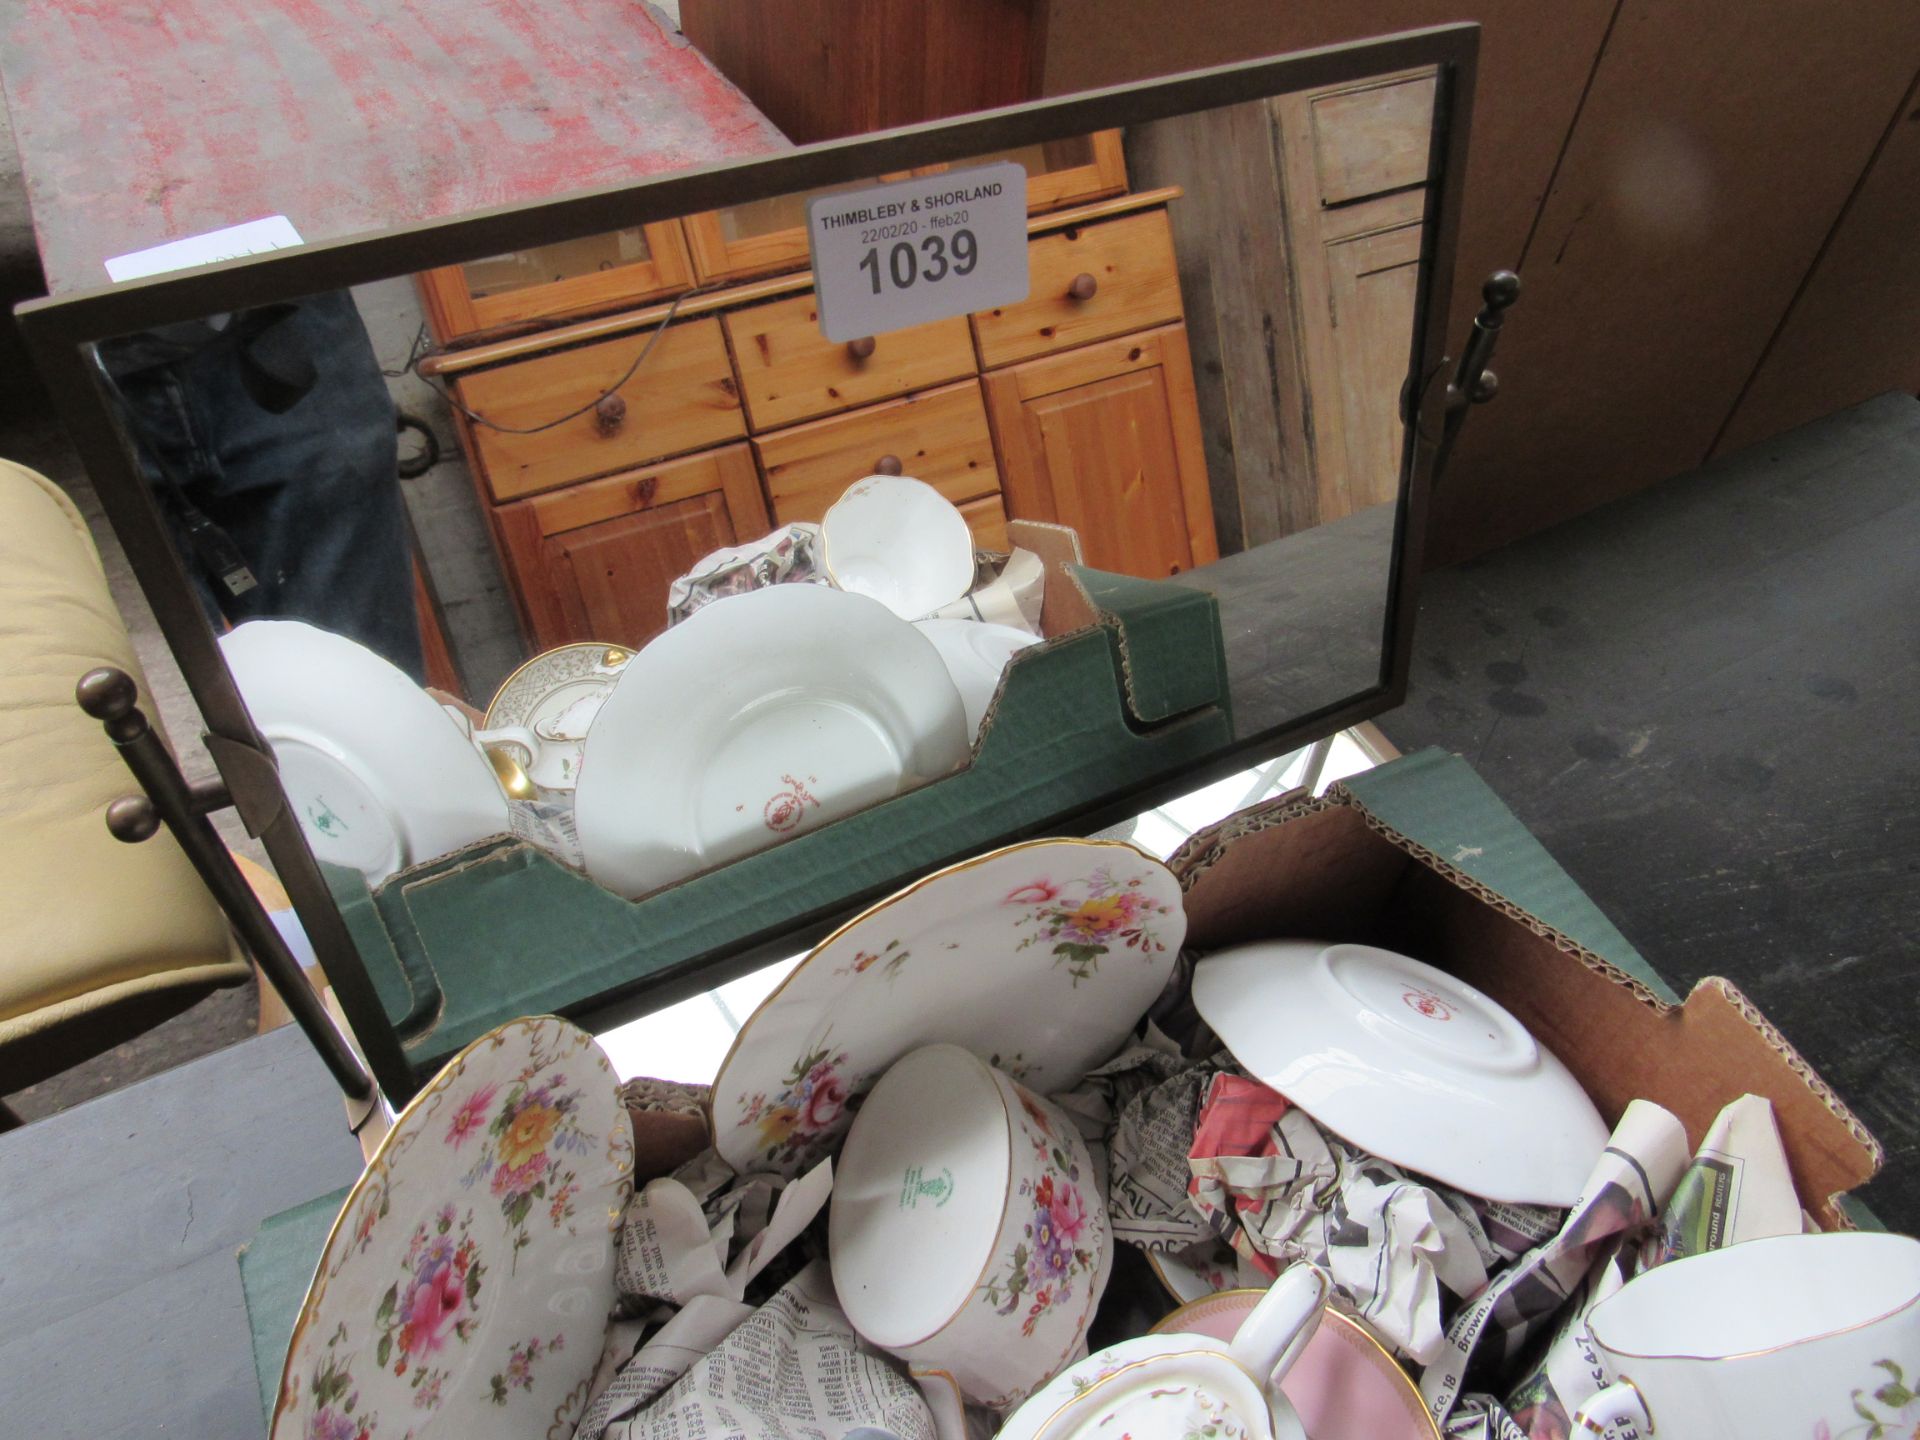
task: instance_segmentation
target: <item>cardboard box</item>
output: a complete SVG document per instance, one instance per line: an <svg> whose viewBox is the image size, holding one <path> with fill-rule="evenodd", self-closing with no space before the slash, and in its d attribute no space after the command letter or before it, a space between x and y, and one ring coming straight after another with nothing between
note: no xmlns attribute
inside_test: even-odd
<svg viewBox="0 0 1920 1440"><path fill-rule="evenodd" d="M1333 788L1323 798L1287 795L1243 811L1195 835L1170 861L1185 889L1189 947L1204 952L1259 939L1305 937L1380 945L1436 965L1494 997L1570 1068L1611 1125L1633 1098L1653 1100L1681 1119L1695 1147L1722 1106L1749 1092L1771 1100L1802 1205L1824 1229L1878 1224L1849 1193L1874 1175L1884 1158L1878 1142L1789 1042L1730 981L1703 979L1682 1002L1621 939L1605 956L1567 931L1619 936L1463 760L1427 750ZM1528 896L1568 924L1560 929L1515 898ZM1419 823L1420 840L1389 823L1388 814Z"/></svg>
<svg viewBox="0 0 1920 1440"><path fill-rule="evenodd" d="M1258 939L1310 936L1387 946L1438 965L1495 997L1571 1068L1611 1123L1634 1097L1654 1100L1681 1119L1694 1146L1723 1105L1748 1092L1771 1100L1802 1204L1823 1228L1879 1228L1876 1219L1849 1194L1878 1170L1883 1152L1868 1131L1777 1030L1729 981L1709 977L1682 1002L1463 760L1431 749L1354 777L1317 799L1298 792L1241 811L1196 834L1170 861L1184 888L1189 948L1203 952ZM340 1194L266 1222L241 1267L263 1396L271 1396L302 1292ZM640 1149L636 1185L670 1171L690 1143L683 1114L635 1113ZM1146 1312L1155 1318L1175 1306L1150 1300Z"/></svg>
<svg viewBox="0 0 1920 1440"><path fill-rule="evenodd" d="M1225 747L1233 736L1218 602L1203 590L1086 570L1072 529L1013 520L1009 538L1041 556L1047 572L1041 623L1047 642L1022 653L1008 666L966 769L635 901L616 896L524 842L496 839L403 871L371 891L357 872L327 867L327 877L385 1010L423 1078L475 1037L520 1014L577 1013L612 992L625 991L637 1012L715 984L774 955L753 956L753 946L882 897L916 877L1014 834L1036 832L1059 815L1095 805L1119 788L1178 776Z"/></svg>

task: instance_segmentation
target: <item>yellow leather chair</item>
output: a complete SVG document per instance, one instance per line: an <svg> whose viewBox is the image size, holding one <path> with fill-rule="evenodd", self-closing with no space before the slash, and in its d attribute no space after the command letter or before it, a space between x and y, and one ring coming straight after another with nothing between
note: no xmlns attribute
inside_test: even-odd
<svg viewBox="0 0 1920 1440"><path fill-rule="evenodd" d="M252 973L215 901L166 830L141 844L125 844L111 837L103 820L108 802L137 788L105 732L74 703L77 678L95 666L114 665L136 679L148 717L159 727L146 683L85 522L70 500L42 474L0 459L0 1094L10 1093L92 1057L188 1008L215 988L244 984Z"/></svg>

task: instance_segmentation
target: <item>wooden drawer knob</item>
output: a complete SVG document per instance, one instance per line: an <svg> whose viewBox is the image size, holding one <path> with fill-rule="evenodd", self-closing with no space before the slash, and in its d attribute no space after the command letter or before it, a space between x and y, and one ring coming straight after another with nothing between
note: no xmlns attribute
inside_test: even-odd
<svg viewBox="0 0 1920 1440"><path fill-rule="evenodd" d="M604 395L596 404L594 410L597 428L602 435L610 436L617 432L623 423L627 409L626 400L617 394Z"/></svg>
<svg viewBox="0 0 1920 1440"><path fill-rule="evenodd" d="M1068 296L1075 301L1086 301L1092 299L1097 294L1098 282L1094 275L1083 272L1075 277L1068 288Z"/></svg>
<svg viewBox="0 0 1920 1440"><path fill-rule="evenodd" d="M878 458L874 463L874 473L887 476L901 476L903 472L903 463L897 455L887 454Z"/></svg>
<svg viewBox="0 0 1920 1440"><path fill-rule="evenodd" d="M876 340L871 336L857 338L846 343L846 349L851 358L858 360L864 360L872 356L876 349Z"/></svg>

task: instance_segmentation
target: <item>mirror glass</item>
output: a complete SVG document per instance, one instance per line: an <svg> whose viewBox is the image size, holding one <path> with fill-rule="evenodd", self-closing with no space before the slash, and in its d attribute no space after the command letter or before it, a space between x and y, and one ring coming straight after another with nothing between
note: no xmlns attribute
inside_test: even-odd
<svg viewBox="0 0 1920 1440"><path fill-rule="evenodd" d="M671 217L114 338L96 346L114 409L217 630L269 618L313 627L245 627L224 642L229 666L268 738L315 854L377 880L494 830L504 794L536 803L529 838L567 855L584 737L633 658L672 641L677 659L660 677L712 675L695 651L753 657L753 637L707 621L673 638L711 599L776 581L829 580L819 524L850 489L874 474L921 480L914 505L883 513L843 586L916 595L901 604L1041 631L1042 610L1018 563L1019 521L1070 527L1090 568L1212 593L1220 607L1235 745L1380 687L1406 436L1400 409L1416 347L1436 78L1426 70L1394 73ZM954 176L1006 161L1024 172L1026 297L845 341L826 338L812 285L808 205L887 181ZM785 770L782 790L692 823L733 835L706 851L710 865L913 783L915 735L882 735L891 758L844 784ZM873 286L903 245L918 277L964 261L963 231L874 235ZM828 627L822 638L884 671L888 647ZM955 594L937 591L959 534L963 577ZM405 697L362 646L433 697ZM979 645L991 661L979 709L1012 648Z"/></svg>

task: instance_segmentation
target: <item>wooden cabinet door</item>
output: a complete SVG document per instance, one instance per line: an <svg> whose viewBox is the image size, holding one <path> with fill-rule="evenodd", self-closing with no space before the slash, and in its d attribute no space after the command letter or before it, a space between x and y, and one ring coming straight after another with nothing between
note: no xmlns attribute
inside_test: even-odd
<svg viewBox="0 0 1920 1440"><path fill-rule="evenodd" d="M763 535L770 527L751 454L745 445L734 445L646 470L625 473L495 509L495 520L531 644L542 649L583 639L637 646L665 628L667 595L671 583L711 550Z"/></svg>
<svg viewBox="0 0 1920 1440"><path fill-rule="evenodd" d="M984 377L1003 464L1002 487L1008 516L1069 524L1079 532L1089 566L1156 579L1216 560L1218 554L1184 327L1176 324L1003 370Z"/></svg>
<svg viewBox="0 0 1920 1440"><path fill-rule="evenodd" d="M1341 445L1340 491L1330 494L1322 481L1321 512L1325 519L1396 499L1405 430L1396 411L1410 359L1421 247L1422 225L1416 221L1327 245L1329 324L1323 340L1330 383L1341 421L1337 438Z"/></svg>
<svg viewBox="0 0 1920 1440"><path fill-rule="evenodd" d="M1398 406L1411 359L1434 79L1422 72L1271 100L1282 141L1287 239L1299 316L1300 368L1311 404L1311 492L1284 509L1320 524L1396 498L1404 434Z"/></svg>

